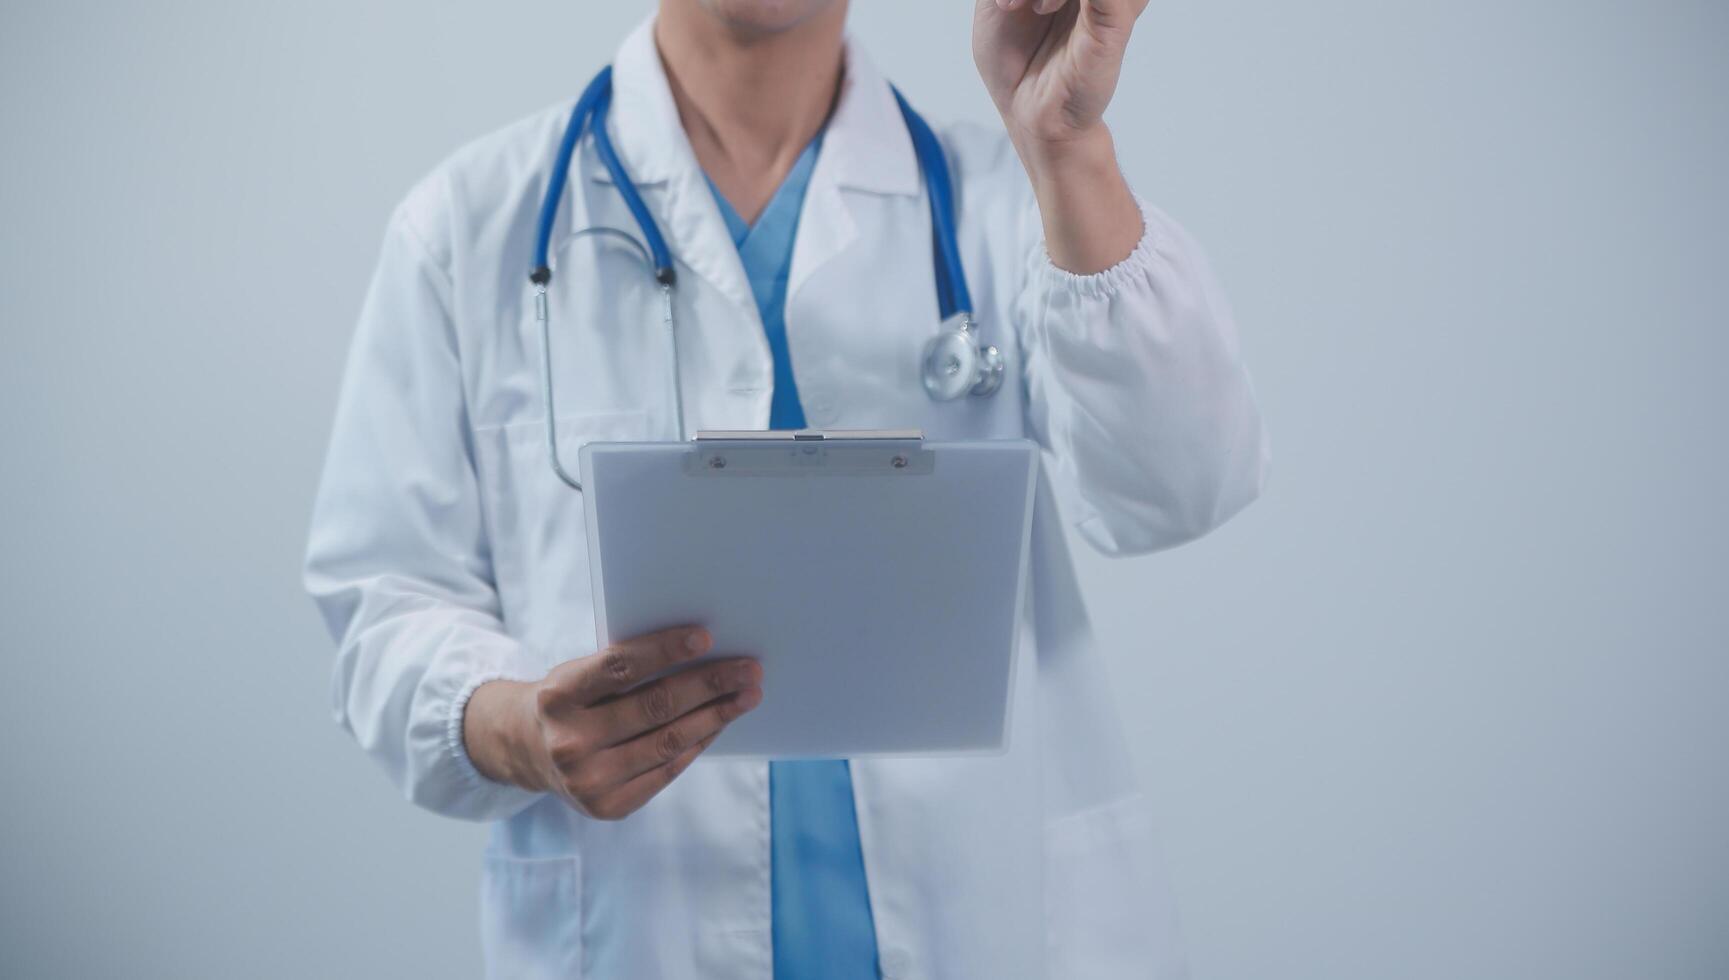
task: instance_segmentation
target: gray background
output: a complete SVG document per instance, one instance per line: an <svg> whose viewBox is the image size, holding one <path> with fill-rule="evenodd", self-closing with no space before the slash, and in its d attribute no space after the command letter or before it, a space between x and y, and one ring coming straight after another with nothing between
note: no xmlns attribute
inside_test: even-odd
<svg viewBox="0 0 1729 980"><path fill-rule="evenodd" d="M1446 978L1721 978L1729 975L1729 619L1725 580L1725 274L1729 272L1729 8L1723 2L1161 2L1144 16L1111 116L1133 182L1206 241L1232 294L1275 443L1275 479L1266 499L1213 537L1172 553L1115 564L1087 555L1083 571L1160 819L1199 980ZM478 973L475 883L481 830L413 811L330 722L326 687L331 649L297 583L297 564L347 338L389 209L416 178L459 143L575 92L645 9L642 3L320 3L5 4L0 18L0 533L0 644L0 972L10 976L472 976ZM882 67L932 116L992 118L968 54L968 4L861 0L852 21Z"/></svg>

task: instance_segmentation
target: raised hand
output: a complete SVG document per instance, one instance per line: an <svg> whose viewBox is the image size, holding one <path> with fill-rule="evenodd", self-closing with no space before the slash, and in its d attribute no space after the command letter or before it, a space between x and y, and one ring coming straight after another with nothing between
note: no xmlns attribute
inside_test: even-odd
<svg viewBox="0 0 1729 980"><path fill-rule="evenodd" d="M1082 274L1101 271L1128 256L1142 234L1142 222L1132 196L1116 165L1113 141L1102 117L1116 90L1130 34L1147 0L976 0L973 39L975 61L1034 187L1045 229L1046 248L1055 265Z"/></svg>
<svg viewBox="0 0 1729 980"><path fill-rule="evenodd" d="M1114 93L1132 29L1147 0L977 0L973 39L975 60L992 97L1015 140L1065 141L1084 135L1098 125Z"/></svg>

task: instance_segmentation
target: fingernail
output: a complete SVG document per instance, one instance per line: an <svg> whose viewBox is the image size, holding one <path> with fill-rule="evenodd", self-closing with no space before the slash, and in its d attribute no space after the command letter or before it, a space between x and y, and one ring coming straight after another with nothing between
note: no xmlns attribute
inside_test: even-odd
<svg viewBox="0 0 1729 980"><path fill-rule="evenodd" d="M710 635L704 630L697 630L687 634L685 642L686 647L690 652L700 654L709 649L712 641Z"/></svg>
<svg viewBox="0 0 1729 980"><path fill-rule="evenodd" d="M759 705L762 699L762 692L760 688L752 687L744 690L736 695L736 701L741 710L746 711L752 710Z"/></svg>

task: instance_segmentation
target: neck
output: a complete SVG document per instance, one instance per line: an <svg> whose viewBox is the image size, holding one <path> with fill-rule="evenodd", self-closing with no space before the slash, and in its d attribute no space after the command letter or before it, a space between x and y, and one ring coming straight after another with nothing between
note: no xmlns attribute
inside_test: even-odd
<svg viewBox="0 0 1729 980"><path fill-rule="evenodd" d="M662 0L655 26L655 38L680 118L699 164L745 221L754 221L804 149L824 125L836 96L842 72L845 3L831 3L795 26L767 33L730 23L695 0Z"/></svg>

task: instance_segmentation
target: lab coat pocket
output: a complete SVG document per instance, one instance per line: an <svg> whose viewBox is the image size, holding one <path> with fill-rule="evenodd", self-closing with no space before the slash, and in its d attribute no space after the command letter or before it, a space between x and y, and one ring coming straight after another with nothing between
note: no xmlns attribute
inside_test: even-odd
<svg viewBox="0 0 1729 980"><path fill-rule="evenodd" d="M592 651L594 635L582 494L564 483L552 470L544 422L537 418L475 431L476 453L493 567L504 618L513 635L547 658L546 666ZM557 415L557 438L561 463L574 478L582 446L590 442L629 441L653 438L650 418L644 411L625 409Z"/></svg>
<svg viewBox="0 0 1729 980"><path fill-rule="evenodd" d="M1069 980L1177 980L1187 975L1181 952L1173 902L1161 886L1158 851L1144 797L1138 794L1057 819L1046 828L1047 920L1049 924L1048 977Z"/></svg>
<svg viewBox="0 0 1729 980"><path fill-rule="evenodd" d="M582 976L582 887L579 856L521 858L489 853L485 860L481 906L483 951L489 980L568 980Z"/></svg>

